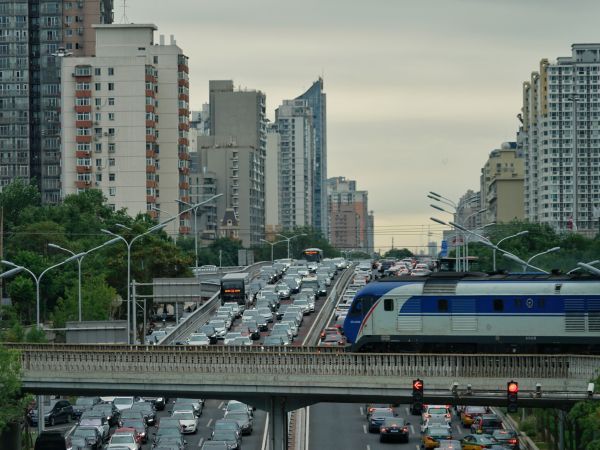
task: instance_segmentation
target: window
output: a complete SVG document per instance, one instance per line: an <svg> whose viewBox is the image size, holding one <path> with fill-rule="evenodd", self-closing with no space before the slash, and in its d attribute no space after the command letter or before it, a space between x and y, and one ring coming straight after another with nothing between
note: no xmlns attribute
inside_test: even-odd
<svg viewBox="0 0 600 450"><path fill-rule="evenodd" d="M109 195L111 196L115 196L116 194L116 187L109 187Z"/></svg>
<svg viewBox="0 0 600 450"><path fill-rule="evenodd" d="M504 310L504 306L503 299L494 299L493 302L493 310L496 312L501 312Z"/></svg>
<svg viewBox="0 0 600 450"><path fill-rule="evenodd" d="M448 300L444 299L438 299L438 312L448 312Z"/></svg>
<svg viewBox="0 0 600 450"><path fill-rule="evenodd" d="M108 165L111 166L115 166L115 158L109 158L108 161Z"/></svg>
<svg viewBox="0 0 600 450"><path fill-rule="evenodd" d="M101 167L102 165L102 160L101 158L97 158L96 160L95 158L95 166L97 167Z"/></svg>
<svg viewBox="0 0 600 450"><path fill-rule="evenodd" d="M109 76L113 76L114 74L114 68L109 67L108 70L108 74Z"/></svg>
<svg viewBox="0 0 600 450"><path fill-rule="evenodd" d="M110 106L114 106L115 102L115 98L109 97L108 100L108 105Z"/></svg>
<svg viewBox="0 0 600 450"><path fill-rule="evenodd" d="M393 311L394 309L394 303L393 299L384 299L384 311Z"/></svg>
<svg viewBox="0 0 600 450"><path fill-rule="evenodd" d="M95 152L99 153L102 152L102 143L96 143L95 146Z"/></svg>
<svg viewBox="0 0 600 450"><path fill-rule="evenodd" d="M100 91L101 89L101 83L95 83L95 89L96 91Z"/></svg>
<svg viewBox="0 0 600 450"><path fill-rule="evenodd" d="M153 62L154 64L158 64L158 56L154 56L153 58Z"/></svg>
<svg viewBox="0 0 600 450"><path fill-rule="evenodd" d="M113 128L109 128L108 131L109 136L114 136L115 134L115 129Z"/></svg>
<svg viewBox="0 0 600 450"><path fill-rule="evenodd" d="M109 176L109 181L115 181L116 177L116 174L114 173L110 173Z"/></svg>
<svg viewBox="0 0 600 450"><path fill-rule="evenodd" d="M101 113L97 112L94 117L95 117L94 120L97 121L101 121Z"/></svg>
<svg viewBox="0 0 600 450"><path fill-rule="evenodd" d="M97 182L101 182L102 180L102 174L98 173L96 173L95 176L95 181Z"/></svg>
<svg viewBox="0 0 600 450"><path fill-rule="evenodd" d="M113 91L114 89L114 83L108 83L108 89L109 91Z"/></svg>
<svg viewBox="0 0 600 450"><path fill-rule="evenodd" d="M113 121L115 120L115 114L113 113L108 113L108 120Z"/></svg>
<svg viewBox="0 0 600 450"><path fill-rule="evenodd" d="M95 98L95 106L100 107L102 102L102 99L100 98Z"/></svg>
<svg viewBox="0 0 600 450"><path fill-rule="evenodd" d="M116 148L116 144L114 143L109 143L108 146L108 152L110 153L114 153Z"/></svg>
<svg viewBox="0 0 600 450"><path fill-rule="evenodd" d="M94 72L95 76L100 76L101 74L101 68L95 68Z"/></svg>

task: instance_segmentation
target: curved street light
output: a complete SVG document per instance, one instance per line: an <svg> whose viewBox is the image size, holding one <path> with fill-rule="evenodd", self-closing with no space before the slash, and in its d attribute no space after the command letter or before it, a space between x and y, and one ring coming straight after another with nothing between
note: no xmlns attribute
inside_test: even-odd
<svg viewBox="0 0 600 450"><path fill-rule="evenodd" d="M524 230L514 234L503 238L496 244L497 248L503 241L516 237L526 235L530 232L528 230ZM496 269L496 249L493 249L493 270L495 273Z"/></svg>
<svg viewBox="0 0 600 450"><path fill-rule="evenodd" d="M559 251L561 247L554 247L547 250L534 255L528 259L526 263L523 267L523 271L525 271L527 267L534 267L530 265L530 263L533 259L543 255Z"/></svg>
<svg viewBox="0 0 600 450"><path fill-rule="evenodd" d="M304 233L300 233L302 234L299 234L288 237L281 234L275 234L285 239L287 242L287 259L290 259L290 241L295 238L298 237L302 236L306 236L306 234Z"/></svg>
<svg viewBox="0 0 600 450"><path fill-rule="evenodd" d="M265 242L271 246L271 261L272 263L274 259L273 255L273 251L274 245L285 241L286 240L282 240L274 242L268 241L264 239L259 239L259 241Z"/></svg>

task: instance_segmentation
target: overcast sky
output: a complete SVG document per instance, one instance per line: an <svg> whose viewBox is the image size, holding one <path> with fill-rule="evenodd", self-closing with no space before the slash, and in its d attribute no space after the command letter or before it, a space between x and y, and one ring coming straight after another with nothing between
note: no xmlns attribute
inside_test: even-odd
<svg viewBox="0 0 600 450"><path fill-rule="evenodd" d="M323 75L328 109L328 176L343 176L356 180L359 189L369 190L369 205L375 215L375 247L388 250L394 236L394 247L417 246L427 242L427 229L440 230L428 218L434 214L425 195L430 189L456 200L468 189L479 190L479 173L490 151L505 141L515 140L521 101L521 85L539 65L539 59L571 55L571 43L600 42L600 2L596 0L309 0L298 1L278 0L127 0L126 16L129 22L157 24L159 34L174 34L178 44L190 58L191 109L199 109L208 99L208 81L212 79L233 79L235 85L266 92L269 118L282 100L296 97ZM122 0L115 0L115 22L120 22L123 15Z"/></svg>

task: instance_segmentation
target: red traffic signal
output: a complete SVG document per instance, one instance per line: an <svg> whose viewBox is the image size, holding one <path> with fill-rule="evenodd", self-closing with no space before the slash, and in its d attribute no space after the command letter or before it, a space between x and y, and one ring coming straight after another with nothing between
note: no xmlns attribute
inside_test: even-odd
<svg viewBox="0 0 600 450"><path fill-rule="evenodd" d="M413 390L420 391L424 390L423 389L423 381L419 379L415 380L413 380L413 385L412 383L413 389Z"/></svg>
<svg viewBox="0 0 600 450"><path fill-rule="evenodd" d="M518 384L517 382L512 381L507 383L507 391L510 393L514 393L512 394L518 393L519 389Z"/></svg>

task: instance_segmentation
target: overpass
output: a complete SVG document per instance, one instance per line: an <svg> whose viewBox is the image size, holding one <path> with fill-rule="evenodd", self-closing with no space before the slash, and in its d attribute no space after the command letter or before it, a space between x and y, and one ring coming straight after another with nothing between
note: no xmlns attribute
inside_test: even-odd
<svg viewBox="0 0 600 450"><path fill-rule="evenodd" d="M286 412L321 402L366 402L411 403L412 380L417 377L425 380L424 402L478 405L502 405L506 403L506 381L517 380L520 386L519 405L531 407L565 407L583 399L600 399L598 395L587 393L588 382L599 375L600 357L572 355L498 355L384 354L348 353L336 348L292 347L207 347L167 346L14 344L7 347L20 351L23 374L23 390L34 394L125 395L157 395L169 397L236 399L268 411L272 420L274 449L285 448ZM541 383L541 394L535 387Z"/></svg>

